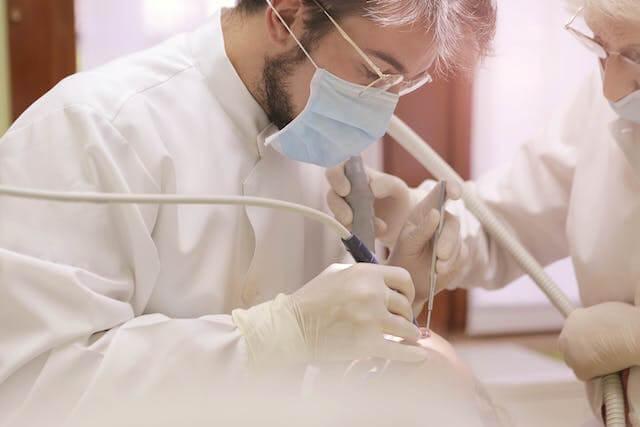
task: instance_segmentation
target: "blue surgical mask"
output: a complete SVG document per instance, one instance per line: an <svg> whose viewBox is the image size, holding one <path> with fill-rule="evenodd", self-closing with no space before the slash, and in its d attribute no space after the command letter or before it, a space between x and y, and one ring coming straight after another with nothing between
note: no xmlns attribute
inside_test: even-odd
<svg viewBox="0 0 640 427"><path fill-rule="evenodd" d="M610 102L611 106L614 110L620 117L624 119L635 123L640 124L640 91L635 91L620 100L616 102Z"/></svg>
<svg viewBox="0 0 640 427"><path fill-rule="evenodd" d="M343 80L317 65L277 11L268 1L274 12L279 18L316 69L310 85L310 95L306 106L302 112L283 129L267 138L265 142L287 157L297 161L318 165L326 168L336 166L354 156L359 154L384 136L399 101L399 96L386 91L377 90Z"/></svg>
<svg viewBox="0 0 640 427"><path fill-rule="evenodd" d="M336 166L354 156L359 154L384 136L397 105L400 96L383 91L361 96L366 87L345 81L323 69L318 68L311 82L310 94L308 102L304 110L282 130L267 138L266 143L291 159L328 168Z"/></svg>

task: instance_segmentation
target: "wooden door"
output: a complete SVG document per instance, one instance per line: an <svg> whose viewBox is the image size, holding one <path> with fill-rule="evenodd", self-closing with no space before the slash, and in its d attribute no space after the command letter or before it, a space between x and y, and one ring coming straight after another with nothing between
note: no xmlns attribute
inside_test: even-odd
<svg viewBox="0 0 640 427"><path fill-rule="evenodd" d="M74 0L7 0L9 27L10 68L12 95L12 113L15 120L24 110L65 77L76 72L76 54L74 8Z"/></svg>

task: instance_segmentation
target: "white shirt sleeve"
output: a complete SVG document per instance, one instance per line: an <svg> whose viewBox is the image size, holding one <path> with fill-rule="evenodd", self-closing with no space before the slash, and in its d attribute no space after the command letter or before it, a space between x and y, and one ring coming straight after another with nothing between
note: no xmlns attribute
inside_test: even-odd
<svg viewBox="0 0 640 427"><path fill-rule="evenodd" d="M188 394L208 393L212 386L242 375L246 369L248 358L244 340L228 315L214 315L196 319L171 319L163 315L145 313L145 307L161 271L159 259L152 235L158 210L156 206L67 204L0 197L0 403L0 424L7 420L16 425L59 425L73 411L98 405L109 405L113 399L135 396L152 399L164 390L182 388ZM156 192L160 190L135 153L110 123L92 110L82 107L67 107L26 123L19 121L0 141L0 184L60 191Z"/></svg>

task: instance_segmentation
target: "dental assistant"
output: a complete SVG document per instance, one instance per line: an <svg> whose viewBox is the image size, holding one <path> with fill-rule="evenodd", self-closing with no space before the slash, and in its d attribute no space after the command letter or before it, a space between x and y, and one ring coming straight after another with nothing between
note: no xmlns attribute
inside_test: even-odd
<svg viewBox="0 0 640 427"><path fill-rule="evenodd" d="M90 413L97 404L103 408L134 396L211 396L215 388L244 379L250 372L331 360L343 361L372 356L401 361L422 361L425 350L385 340L384 333L415 341L419 335L411 310L415 290L410 275L400 267L363 265L348 268L328 267L345 256L335 235L320 225L289 214L252 208L173 206L64 204L0 198L0 425L61 425L70 414ZM23 114L0 140L0 184L54 191L234 195L281 199L322 210L325 206L324 169L357 154L382 136L400 97L431 81L430 70L450 64L463 40L483 52L492 34L495 11L490 1L429 1L271 0L241 0L236 8L223 10L198 30L174 38L154 48L64 80Z"/></svg>
<svg viewBox="0 0 640 427"><path fill-rule="evenodd" d="M568 318L559 341L566 361L580 379L588 382L589 396L596 415L600 415L603 407L600 380L593 380L605 374L623 371L629 403L629 414L631 425L640 426L640 3L635 0L579 0L571 4L575 15L566 27L568 34L593 53L596 71L575 101L550 128L548 135L525 144L510 164L481 178L470 186L544 266L570 256L574 266L584 309L579 309ZM438 265L443 285L451 288L479 286L492 289L504 286L522 274L515 262L462 206L451 206L453 219L447 233L443 234L438 252L453 254L449 262ZM420 216L415 202L421 190L411 191L395 177L371 171L371 186L380 196L377 202L381 238L393 243L398 236L411 231ZM332 209L341 222L348 224L351 213L342 199L346 185L341 167L328 173L334 189L329 195ZM413 253L413 262L405 256L399 264L411 271L415 283L424 282L424 264L429 262L425 253L406 246L401 239L393 250L397 253Z"/></svg>

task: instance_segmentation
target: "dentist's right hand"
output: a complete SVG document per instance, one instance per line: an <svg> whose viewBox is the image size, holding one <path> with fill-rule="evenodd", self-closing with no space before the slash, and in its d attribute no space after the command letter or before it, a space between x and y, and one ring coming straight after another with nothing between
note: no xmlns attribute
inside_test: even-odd
<svg viewBox="0 0 640 427"><path fill-rule="evenodd" d="M371 357L376 357L405 362L420 362L426 360L427 355L424 349L395 342L384 338L385 333L413 342L419 340L420 332L412 322L413 318L412 306L415 290L410 274L405 269L380 265L358 264L353 266L333 265L292 295L280 295L274 300L246 310L235 310L232 314L234 322L246 340L250 359L254 367L261 369L314 362L346 361Z"/></svg>

